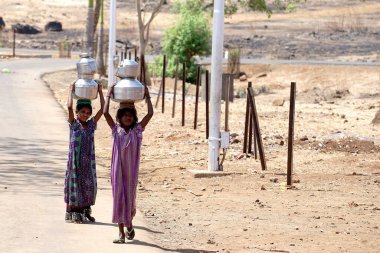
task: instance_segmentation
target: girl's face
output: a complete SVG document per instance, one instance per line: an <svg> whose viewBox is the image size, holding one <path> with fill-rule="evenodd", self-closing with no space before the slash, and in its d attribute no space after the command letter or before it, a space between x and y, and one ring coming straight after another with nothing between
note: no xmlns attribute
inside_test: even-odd
<svg viewBox="0 0 380 253"><path fill-rule="evenodd" d="M121 116L120 121L121 125L125 127L130 127L132 126L134 122L134 118L133 114L129 112L126 112Z"/></svg>
<svg viewBox="0 0 380 253"><path fill-rule="evenodd" d="M84 107L82 108L78 111L77 112L77 117L81 122L85 122L90 118L91 114L91 110L88 108Z"/></svg>

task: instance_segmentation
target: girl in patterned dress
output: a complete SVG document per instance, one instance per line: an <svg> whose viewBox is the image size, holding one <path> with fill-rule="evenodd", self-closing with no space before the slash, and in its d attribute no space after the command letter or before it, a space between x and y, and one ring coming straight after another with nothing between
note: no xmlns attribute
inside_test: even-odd
<svg viewBox="0 0 380 253"><path fill-rule="evenodd" d="M113 198L113 211L112 222L118 224L119 228L119 238L113 241L115 243L125 243L126 232L129 240L134 239L135 233L133 228L132 221L136 213L136 193L138 181L138 176L140 156L140 151L142 139L142 133L153 115L153 107L150 98L149 90L145 86L145 97L148 107L148 112L141 122L138 122L137 114L133 104L130 104L125 107L121 106L117 113L115 122L109 112L109 107L110 97L113 91L114 86L111 86L107 95L104 113L106 120L112 131L113 141L113 145L111 167L111 179ZM124 227L128 229L124 233Z"/></svg>
<svg viewBox="0 0 380 253"><path fill-rule="evenodd" d="M69 117L68 121L70 128L70 142L67 166L64 189L64 198L66 205L66 213L65 218L66 222L82 223L85 219L94 223L95 218L91 216L91 206L95 204L97 187L94 139L94 133L98 120L101 118L104 105L104 99L101 84L98 85L98 90L101 107L94 117L90 118L92 111L91 100L78 100L76 108L76 118L74 118L73 105L73 98L74 84L71 84L70 89L67 106L68 106Z"/></svg>

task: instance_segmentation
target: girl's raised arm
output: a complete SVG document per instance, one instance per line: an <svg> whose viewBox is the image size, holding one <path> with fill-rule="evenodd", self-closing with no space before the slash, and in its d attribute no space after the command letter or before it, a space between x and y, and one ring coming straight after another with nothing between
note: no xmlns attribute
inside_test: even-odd
<svg viewBox="0 0 380 253"><path fill-rule="evenodd" d="M147 124L148 124L154 113L150 95L147 86L145 86L145 97L147 104L148 108L148 112L146 116L144 117L140 123L143 128L145 128Z"/></svg>
<svg viewBox="0 0 380 253"><path fill-rule="evenodd" d="M110 97L113 92L114 84L109 88L109 89L107 94L104 108L103 113L105 117L107 122L111 129L114 127L115 123L112 117L109 113Z"/></svg>
<svg viewBox="0 0 380 253"><path fill-rule="evenodd" d="M105 102L102 90L102 85L100 84L98 84L98 90L100 101L101 107L97 113L96 114L94 118L95 123L99 122L98 121L101 117L103 113L104 108L104 104Z"/></svg>
<svg viewBox="0 0 380 253"><path fill-rule="evenodd" d="M74 83L72 83L69 88L69 93L68 97L67 106L69 114L69 118L68 120L71 125L74 121L73 103L73 92L75 88Z"/></svg>

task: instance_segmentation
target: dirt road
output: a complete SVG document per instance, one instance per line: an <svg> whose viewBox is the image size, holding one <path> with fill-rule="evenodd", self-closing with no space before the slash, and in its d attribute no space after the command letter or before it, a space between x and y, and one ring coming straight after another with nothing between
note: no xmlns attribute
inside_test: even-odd
<svg viewBox="0 0 380 253"><path fill-rule="evenodd" d="M68 143L68 130L65 120L64 112L58 103L54 100L50 90L43 83L39 77L43 72L49 72L61 69L74 68L76 60L66 60L49 59L45 60L29 60L0 62L0 70L8 68L12 73L0 73L0 113L2 117L0 124L0 212L2 219L0 225L0 238L1 236L0 252L154 252L161 252L162 248L152 242L149 238L149 233L156 232L147 228L138 217L135 223L137 236L133 244L118 245L112 244L112 240L117 236L117 229L111 222L112 197L109 191L102 190L110 183L105 179L100 179L96 206L92 209L97 222L93 224L68 224L64 222L65 206L63 200L63 185Z"/></svg>

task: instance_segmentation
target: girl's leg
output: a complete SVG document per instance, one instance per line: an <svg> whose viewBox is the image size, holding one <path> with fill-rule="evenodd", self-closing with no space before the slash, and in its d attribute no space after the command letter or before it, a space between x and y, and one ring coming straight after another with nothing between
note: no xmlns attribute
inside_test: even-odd
<svg viewBox="0 0 380 253"><path fill-rule="evenodd" d="M119 230L119 238L114 240L113 243L118 243L116 244L125 243L125 236L124 229L124 225L125 224L122 223L118 224Z"/></svg>
<svg viewBox="0 0 380 253"><path fill-rule="evenodd" d="M125 224L122 223L118 224L119 228L119 236L123 238L125 238L124 225Z"/></svg>

